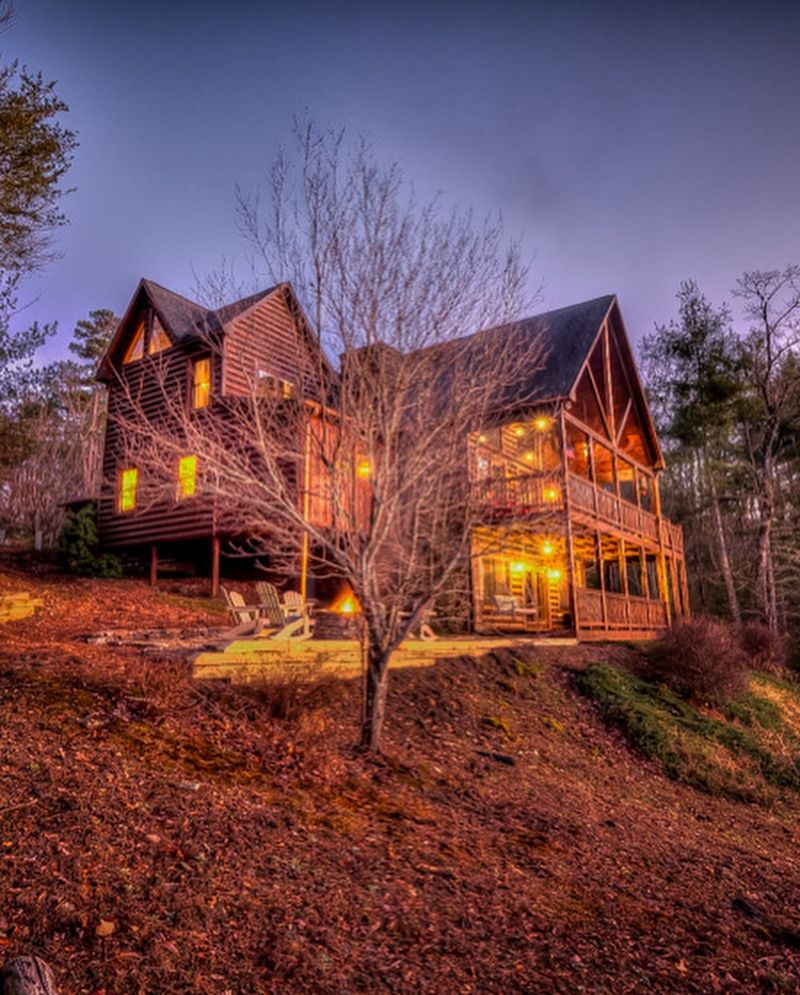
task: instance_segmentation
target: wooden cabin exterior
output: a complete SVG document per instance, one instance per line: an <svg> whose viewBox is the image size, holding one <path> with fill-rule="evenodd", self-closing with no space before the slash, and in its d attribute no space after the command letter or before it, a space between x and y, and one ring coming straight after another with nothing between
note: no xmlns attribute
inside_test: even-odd
<svg viewBox="0 0 800 995"><path fill-rule="evenodd" d="M152 581L157 576L159 550L180 546L204 553L211 564L213 590L218 586L220 543L226 539L225 511L204 495L199 485L196 454L188 452L174 461L174 492L165 500L163 482L149 494L147 474L128 453L126 421L144 417L156 422L175 420L175 398L186 418L223 419L232 399L248 397L264 388L288 400L296 393L312 398L326 360L289 284L281 284L217 310L209 310L144 278L137 288L97 374L108 387L108 418L103 461L103 482L98 505L98 524L101 544L107 549L149 551Z"/></svg>
<svg viewBox="0 0 800 995"><path fill-rule="evenodd" d="M471 537L470 579L471 623L476 632L569 633L581 639L649 638L689 611L681 530L662 517L658 484L663 459L616 297L607 296L473 335L466 343L514 334L541 341L545 357L541 368L521 372L520 397L532 398L509 418L468 435L464 454L479 506L478 524ZM98 373L108 386L108 422L99 510L100 538L105 548L148 550L154 580L161 549L178 544L206 551L215 591L218 583L220 544L232 538L226 525L226 509L217 506L200 487L196 454L188 452L176 459L168 495L149 500L146 473L128 454L124 423L134 415L170 421L165 396L178 397L183 416L195 419L224 419L232 399L250 396L263 382L285 399L300 395L310 414L319 405L321 377L336 380L289 284L282 284L217 310L208 310L145 279L137 289ZM298 488L298 502L305 501L304 516L320 527L336 526L320 467L308 455L296 478L316 481ZM369 504L369 482L359 481L355 500Z"/></svg>
<svg viewBox="0 0 800 995"><path fill-rule="evenodd" d="M485 429L470 438L470 470L483 495L482 525L473 533L471 565L474 619L476 631L569 632L580 639L649 638L689 611L682 531L662 516L658 480L664 462L616 297L610 295L523 321L523 333L542 336L548 352L544 367L536 372L538 403L511 422Z"/></svg>

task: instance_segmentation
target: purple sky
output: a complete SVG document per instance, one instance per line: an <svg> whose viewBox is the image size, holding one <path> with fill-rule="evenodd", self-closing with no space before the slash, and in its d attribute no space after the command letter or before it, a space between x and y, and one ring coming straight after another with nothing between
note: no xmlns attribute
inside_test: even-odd
<svg viewBox="0 0 800 995"><path fill-rule="evenodd" d="M122 311L143 274L179 292L191 292L193 274L244 255L233 212L233 184L253 185L289 131L292 115L308 109L316 120L371 134L385 158L399 158L420 191L484 211L502 210L510 233L523 235L536 282L543 282L543 309L617 291L633 338L674 315L674 294L681 278L694 277L714 300L722 299L744 269L779 267L800 258L800 4L771 2L699 4L663 3L406 2L320 3L219 3L16 0L16 24L0 41L4 58L15 56L56 81L82 143L69 179L77 189L63 203L72 223L57 237L62 258L26 286L27 320L59 320L60 332L48 355L62 355L75 322L97 306Z"/></svg>

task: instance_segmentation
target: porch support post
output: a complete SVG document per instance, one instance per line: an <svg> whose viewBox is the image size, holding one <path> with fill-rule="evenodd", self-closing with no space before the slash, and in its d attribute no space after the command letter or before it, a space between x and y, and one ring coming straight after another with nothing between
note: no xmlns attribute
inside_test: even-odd
<svg viewBox="0 0 800 995"><path fill-rule="evenodd" d="M602 537L598 528L595 532L596 542L596 555L598 564L600 584L602 609L602 618L604 630L608 631L608 615L606 593L604 563L602 541Z"/></svg>
<svg viewBox="0 0 800 995"><path fill-rule="evenodd" d="M563 481L566 548L567 566L573 629L577 638L579 627L579 620L577 591L574 560L574 547L572 525L569 473L567 461L567 443L566 428L563 407L558 411L561 444Z"/></svg>
<svg viewBox="0 0 800 995"><path fill-rule="evenodd" d="M664 604L667 626L672 623L672 614L670 606L666 559L664 545L664 537L665 527L662 515L659 482L658 476L654 474L652 481L654 501L654 510L656 515L659 547L657 558L657 568L659 583L661 587L661 599Z"/></svg>
<svg viewBox="0 0 800 995"><path fill-rule="evenodd" d="M220 570L220 539L215 535L212 540L211 575L211 596L216 597L219 592Z"/></svg>
<svg viewBox="0 0 800 995"><path fill-rule="evenodd" d="M682 556L678 561L681 586L683 597L683 613L685 618L691 617L691 613L689 601L688 585L685 564L685 560Z"/></svg>
<svg viewBox="0 0 800 995"><path fill-rule="evenodd" d="M158 566L158 547L156 543L152 543L150 547L149 580L150 586L156 586L157 582Z"/></svg>
<svg viewBox="0 0 800 995"><path fill-rule="evenodd" d="M622 591L624 598L626 622L629 628L631 624L630 613L630 600L627 571L627 567L626 546L624 538L620 537L618 548L618 558Z"/></svg>

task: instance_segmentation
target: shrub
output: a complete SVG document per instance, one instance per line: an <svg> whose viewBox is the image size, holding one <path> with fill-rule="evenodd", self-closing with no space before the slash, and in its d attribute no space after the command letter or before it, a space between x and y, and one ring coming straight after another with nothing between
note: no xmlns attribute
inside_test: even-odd
<svg viewBox="0 0 800 995"><path fill-rule="evenodd" d="M63 569L80 575L113 578L122 577L121 563L114 555L98 552L99 538L97 527L97 507L95 502L88 502L77 510L68 509L65 521L58 538L58 560Z"/></svg>
<svg viewBox="0 0 800 995"><path fill-rule="evenodd" d="M747 671L747 659L742 650L737 631L730 626L707 618L699 617L675 624L666 634L649 648L646 655L646 676L661 681L681 696L706 703L718 703L725 698L745 690Z"/></svg>
<svg viewBox="0 0 800 995"><path fill-rule="evenodd" d="M776 632L760 622L747 622L741 628L739 634L741 648L753 667L780 676L785 673L788 662L788 642L786 637Z"/></svg>

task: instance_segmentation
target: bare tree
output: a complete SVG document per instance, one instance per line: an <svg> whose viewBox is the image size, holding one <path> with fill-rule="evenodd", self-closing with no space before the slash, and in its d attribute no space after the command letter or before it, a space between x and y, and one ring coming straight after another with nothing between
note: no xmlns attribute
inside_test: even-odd
<svg viewBox="0 0 800 995"><path fill-rule="evenodd" d="M240 221L250 243L272 281L290 277L309 307L328 354L338 357L338 369L320 352L315 368L308 368L290 396L270 396L254 376L248 396L226 397L202 416L187 416L182 390L172 388L165 364L162 387L169 413L152 425L131 391L127 415L119 415L133 460L147 469L151 501L168 499L176 461L187 452L197 456L198 490L217 507L221 528L229 534L248 535L255 548L293 561L306 549L318 571L327 570L349 581L361 608L367 664L362 746L377 751L385 718L388 664L393 653L435 598L447 590L459 568L476 552L482 502L479 472L473 472L477 433L529 408L535 399L531 385L542 358L539 339L516 324L465 338L467 332L519 318L524 307L527 273L516 244L506 244L500 220L477 225L469 212L446 211L438 200L420 205L397 164L381 167L366 142L350 149L343 133L323 132L307 125L297 130L296 158L279 157L272 170L268 212L264 213L257 197L240 195Z"/></svg>
<svg viewBox="0 0 800 995"><path fill-rule="evenodd" d="M742 421L743 439L758 510L756 603L766 623L773 629L779 628L773 549L773 530L776 502L776 482L782 450L786 441L786 421L796 412L800 395L800 368L797 351L800 340L800 265L789 265L783 270L745 272L738 282L734 294L742 300L744 316L753 323L743 342L742 353L746 378L750 386L750 403L744 407Z"/></svg>

